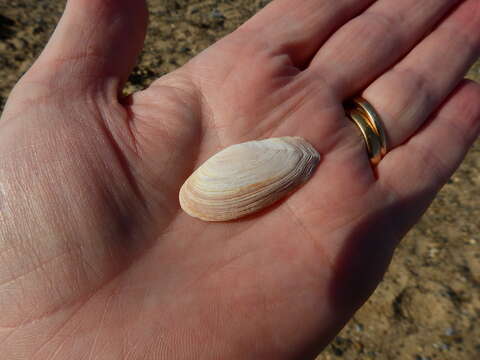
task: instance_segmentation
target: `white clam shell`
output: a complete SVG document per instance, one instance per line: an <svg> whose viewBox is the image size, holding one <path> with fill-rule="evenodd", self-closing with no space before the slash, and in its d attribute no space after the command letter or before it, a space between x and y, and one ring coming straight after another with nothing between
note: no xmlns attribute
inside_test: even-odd
<svg viewBox="0 0 480 360"><path fill-rule="evenodd" d="M179 198L182 209L191 216L207 221L224 221L236 219L260 210L272 204L285 196L310 178L320 159L320 155L311 144L299 137L282 137L242 143L227 147L210 158L205 162L186 180L180 191Z"/></svg>

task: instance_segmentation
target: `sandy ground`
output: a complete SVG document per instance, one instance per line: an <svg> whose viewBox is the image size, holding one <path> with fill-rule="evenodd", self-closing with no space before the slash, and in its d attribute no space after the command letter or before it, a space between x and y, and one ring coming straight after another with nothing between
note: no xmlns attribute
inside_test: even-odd
<svg viewBox="0 0 480 360"><path fill-rule="evenodd" d="M373 296L323 354L317 359L379 359L416 360L451 359L459 360L480 359L480 237L480 143L476 144L461 167L444 188L428 212L402 243L384 280ZM145 49L127 87L127 92L146 87L153 79L176 68L220 37L231 31L265 5L269 1L255 0L150 0L151 21ZM0 110L17 79L26 71L43 47L61 13L65 1L51 0L0 0ZM469 77L480 80L480 62L471 70Z"/></svg>

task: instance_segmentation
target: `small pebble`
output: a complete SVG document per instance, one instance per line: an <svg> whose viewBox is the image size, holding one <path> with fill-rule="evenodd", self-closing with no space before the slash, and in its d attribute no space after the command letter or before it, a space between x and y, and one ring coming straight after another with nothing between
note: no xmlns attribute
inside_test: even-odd
<svg viewBox="0 0 480 360"><path fill-rule="evenodd" d="M455 331L453 328L447 328L445 331L445 335L447 336L451 336L454 335Z"/></svg>
<svg viewBox="0 0 480 360"><path fill-rule="evenodd" d="M223 19L221 20L225 19L225 17L218 9L214 9L213 11L212 9L211 16L214 18L219 19Z"/></svg>
<svg viewBox="0 0 480 360"><path fill-rule="evenodd" d="M416 355L415 360L431 360L431 358L427 356Z"/></svg>
<svg viewBox="0 0 480 360"><path fill-rule="evenodd" d="M361 332L365 329L364 328L362 324L355 324L355 326L354 327L357 332Z"/></svg>

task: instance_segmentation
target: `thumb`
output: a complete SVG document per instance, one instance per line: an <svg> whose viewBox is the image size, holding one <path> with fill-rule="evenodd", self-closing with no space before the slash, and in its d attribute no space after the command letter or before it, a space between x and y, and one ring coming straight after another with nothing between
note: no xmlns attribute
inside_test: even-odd
<svg viewBox="0 0 480 360"><path fill-rule="evenodd" d="M110 83L114 81L118 91L122 88L132 69L143 46L145 35L148 15L145 0L68 0L64 13L55 31L43 52L27 74L50 78L62 85L67 85L61 82L71 82L77 86L88 87L101 81Z"/></svg>

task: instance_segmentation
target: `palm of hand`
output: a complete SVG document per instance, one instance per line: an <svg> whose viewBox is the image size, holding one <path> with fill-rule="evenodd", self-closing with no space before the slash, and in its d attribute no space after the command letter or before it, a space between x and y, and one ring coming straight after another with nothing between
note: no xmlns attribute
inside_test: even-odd
<svg viewBox="0 0 480 360"><path fill-rule="evenodd" d="M37 333L40 325L44 331L34 354L40 358L52 354L52 349L65 356L77 346L87 345L95 356L187 358L218 355L224 358L290 358L311 353L324 346L371 291L383 272L398 238L420 214L443 178L425 187L426 193L410 193L408 198L392 194L388 179L396 173L385 171L380 182L370 167L361 136L345 117L341 100L319 72L313 76L297 69L290 58L256 41L247 46L248 36L239 31L221 41L182 68L118 104L115 80L104 85L91 81L84 87L61 78L48 97L44 97L50 63L40 64L17 86L3 122L1 151L3 209L14 209L3 219L4 253L21 253L26 261L10 267L2 282L15 285L0 295L0 303L14 303L13 311L3 319L4 343L12 342L11 329L20 328L26 333ZM290 135L303 136L321 152L322 160L313 178L302 189L260 214L229 223L205 223L188 216L179 209L178 190L187 176L213 153L231 144L258 138ZM416 202L416 210L407 214L402 208ZM27 189L29 196L18 198ZM69 59L59 65L69 67Z"/></svg>
<svg viewBox="0 0 480 360"><path fill-rule="evenodd" d="M251 338L276 329L275 320L293 325L309 320L298 316L298 312L307 312L320 299L328 299L336 258L338 232L349 231L347 224L357 216L373 176L361 139L344 117L341 104L323 83L297 78L298 72L288 59L276 59L265 52L258 68L250 69L251 54L225 56L224 46L226 42L221 42L183 69L160 80L147 90L133 96L125 111L111 99L93 98L93 104L86 104L87 94L79 94L73 106L78 111L77 128L63 122L66 109L54 109L55 95L38 105L46 109L30 132L40 143L20 149L18 156L26 166L21 169L41 184L24 184L29 188L38 189L38 197L56 196L59 178L69 191L62 203L61 216L84 218L95 225L73 222L53 244L55 254L48 253L51 248L30 244L38 249L41 267L65 268L65 274L56 275L50 290L59 294L43 301L32 318L45 316L44 312L56 312L70 306L76 309L79 301L85 309L91 297L121 303L132 296L155 304L156 309L149 312L153 332L179 303L188 302L188 313L176 320L175 335L189 328L212 327L212 333L223 332L222 325L235 320ZM206 224L188 216L179 209L178 190L191 171L212 154L227 145L251 139L301 134L312 142L325 158L313 180L285 201L257 216L226 224ZM135 303L118 310L115 306L106 310L106 317L130 316L140 305ZM35 278L38 287L45 286L36 267L23 279L28 284ZM340 197L347 195L359 200L346 208L337 204ZM89 311L94 327L106 304ZM219 49L224 50L223 66L210 65ZM111 228L107 229L91 217L107 219ZM50 144L41 143L41 135L56 146L52 159ZM88 238L88 246L75 247L81 239ZM97 173L105 169L104 164L110 164L108 176ZM318 234L331 233L327 244ZM214 318L220 310L230 318ZM199 77L199 70L206 66L212 67ZM68 285L72 280L80 285L75 290ZM12 129L11 138L18 138L17 128ZM311 300L298 304L298 297ZM254 323L248 313L257 313ZM102 244L103 249L99 255L98 244Z"/></svg>

